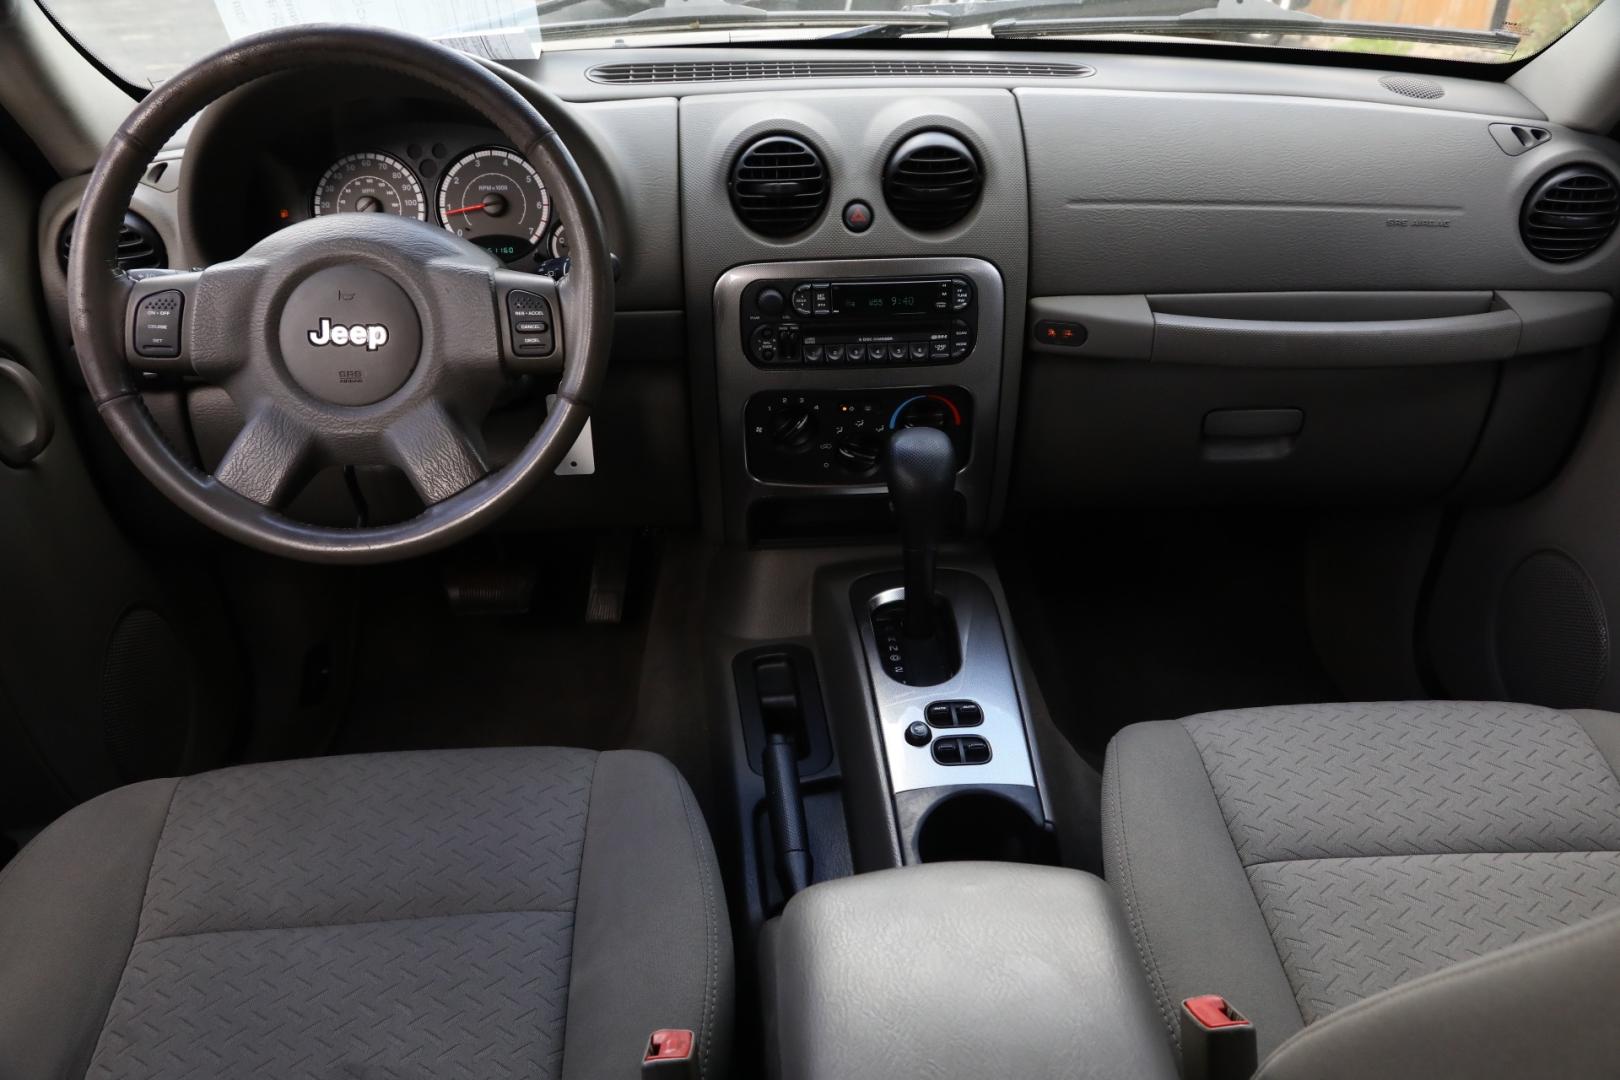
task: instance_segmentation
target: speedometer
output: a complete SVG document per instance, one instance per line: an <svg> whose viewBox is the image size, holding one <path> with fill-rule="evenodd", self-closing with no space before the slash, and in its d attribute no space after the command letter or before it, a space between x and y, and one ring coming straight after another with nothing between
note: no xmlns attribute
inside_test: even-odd
<svg viewBox="0 0 1620 1080"><path fill-rule="evenodd" d="M426 203L420 183L407 165L390 155L372 151L346 155L328 168L317 184L313 199L313 213L318 216L331 213L364 212L387 213L426 221Z"/></svg>
<svg viewBox="0 0 1620 1080"><path fill-rule="evenodd" d="M469 152L454 163L445 174L438 191L438 217L445 228L468 239L508 262L531 253L542 235L550 218L550 198L536 171L520 154L503 148L485 148Z"/></svg>

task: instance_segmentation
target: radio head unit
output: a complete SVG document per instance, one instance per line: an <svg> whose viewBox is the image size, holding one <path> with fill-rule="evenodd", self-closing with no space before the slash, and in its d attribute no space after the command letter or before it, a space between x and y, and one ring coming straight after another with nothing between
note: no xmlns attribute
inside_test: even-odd
<svg viewBox="0 0 1620 1080"><path fill-rule="evenodd" d="M846 367L951 364L971 354L978 330L977 298L972 283L960 277L758 281L746 287L740 307L743 352L759 367Z"/></svg>

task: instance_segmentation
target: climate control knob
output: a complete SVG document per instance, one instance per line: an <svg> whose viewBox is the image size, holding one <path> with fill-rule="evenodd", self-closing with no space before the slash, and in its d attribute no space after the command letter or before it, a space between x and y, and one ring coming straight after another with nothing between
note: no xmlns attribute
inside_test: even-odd
<svg viewBox="0 0 1620 1080"><path fill-rule="evenodd" d="M838 463L845 472L858 477L864 477L876 472L884 443L883 436L876 432L864 430L846 433L838 442L836 452Z"/></svg>
<svg viewBox="0 0 1620 1080"><path fill-rule="evenodd" d="M819 426L814 412L802 406L782 408L772 414L769 432L772 443L781 448L792 451L801 451L810 445Z"/></svg>

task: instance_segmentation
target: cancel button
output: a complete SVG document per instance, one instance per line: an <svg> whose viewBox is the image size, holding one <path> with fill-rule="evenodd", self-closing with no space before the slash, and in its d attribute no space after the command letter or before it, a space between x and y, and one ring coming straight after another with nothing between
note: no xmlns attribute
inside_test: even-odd
<svg viewBox="0 0 1620 1080"><path fill-rule="evenodd" d="M290 374L303 388L320 399L339 405L367 405L388 397L404 385L419 360L422 333L416 311L407 294L389 278L368 268L338 266L316 272L294 289L282 314L279 337L282 356Z"/></svg>

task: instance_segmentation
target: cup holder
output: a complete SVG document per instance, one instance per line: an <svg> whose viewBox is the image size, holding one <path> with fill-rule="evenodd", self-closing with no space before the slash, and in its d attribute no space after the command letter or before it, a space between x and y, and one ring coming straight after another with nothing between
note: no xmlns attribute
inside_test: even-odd
<svg viewBox="0 0 1620 1080"><path fill-rule="evenodd" d="M949 794L934 803L917 824L915 839L917 855L922 863L958 861L993 861L1055 865L1058 860L1053 836L1029 809L995 790L971 789ZM1021 789L1033 795L1033 789Z"/></svg>

